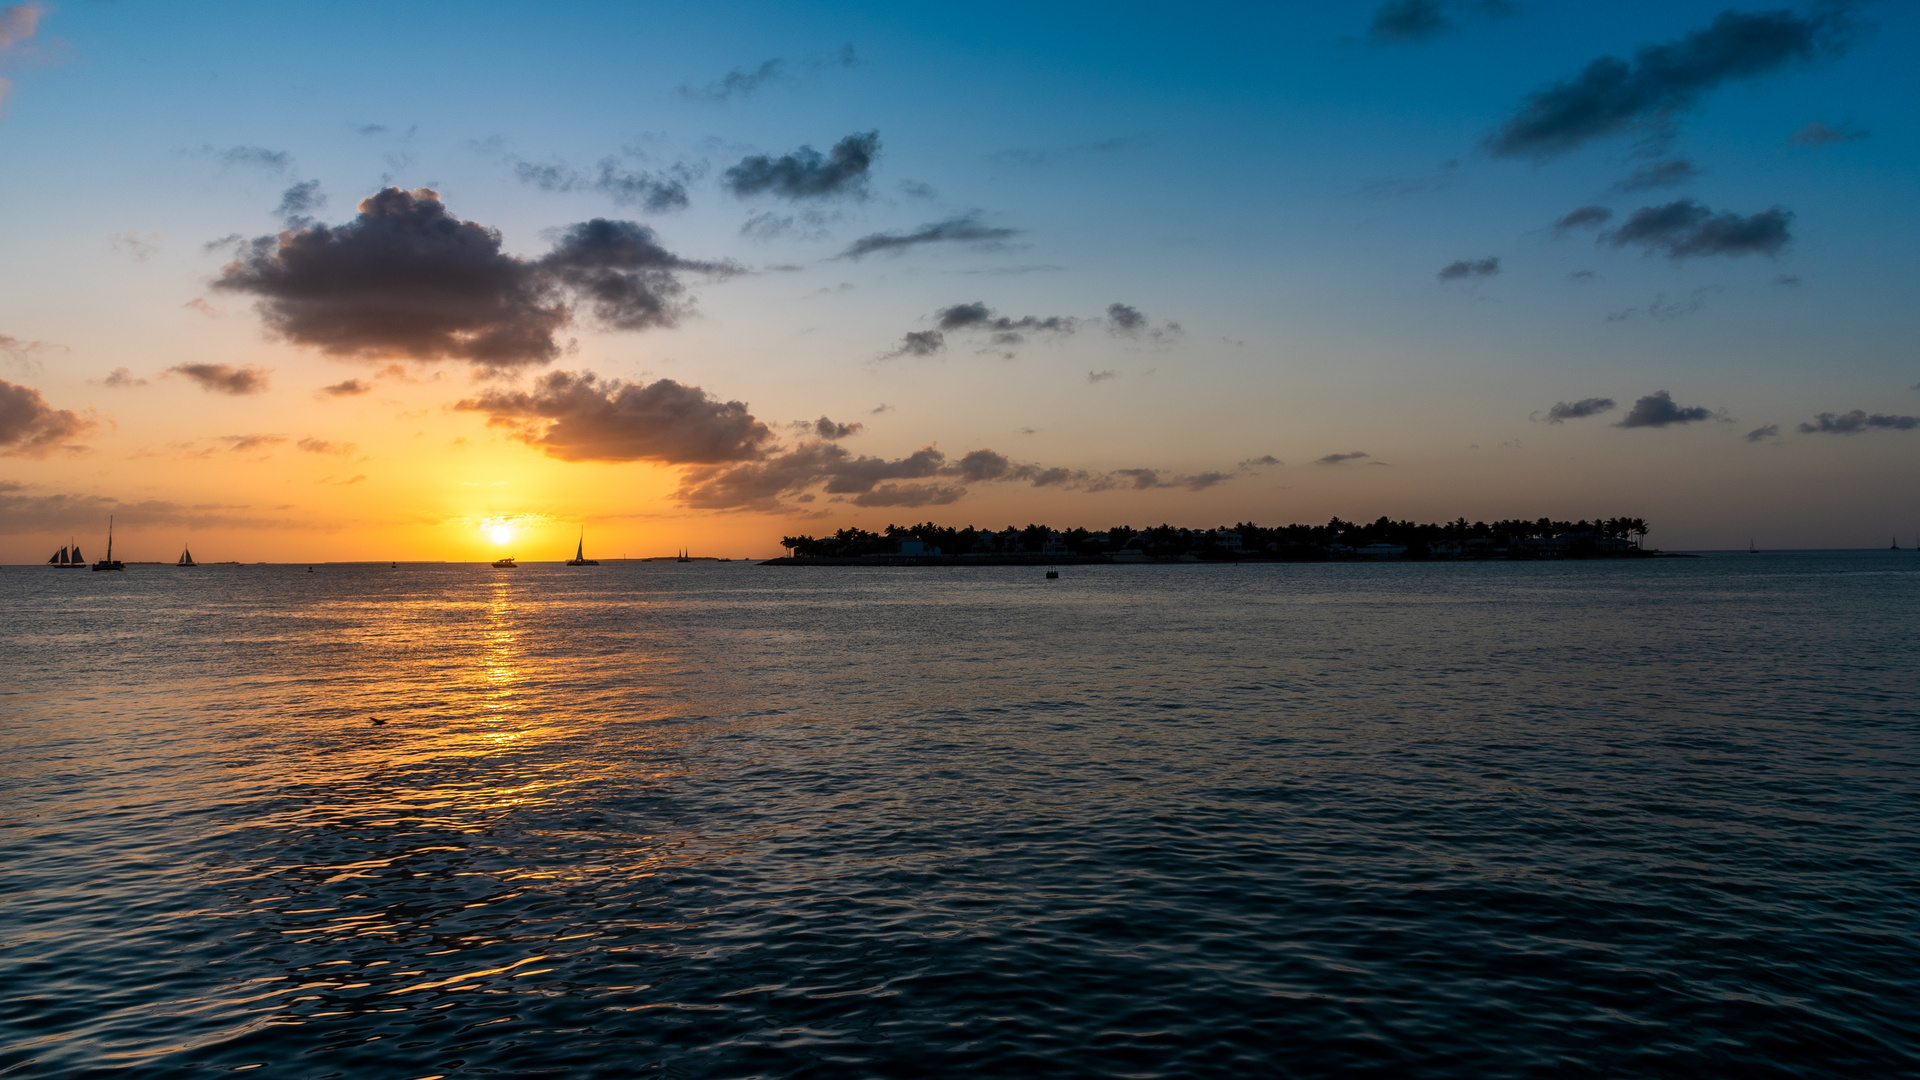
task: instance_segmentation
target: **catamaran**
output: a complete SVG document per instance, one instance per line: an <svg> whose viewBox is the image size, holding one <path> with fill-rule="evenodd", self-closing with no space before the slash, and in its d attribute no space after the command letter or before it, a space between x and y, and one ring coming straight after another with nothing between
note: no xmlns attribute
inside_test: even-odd
<svg viewBox="0 0 1920 1080"><path fill-rule="evenodd" d="M575 556L564 564L570 566L596 566L600 563L596 560L587 559L584 555L584 533L582 529Z"/></svg>
<svg viewBox="0 0 1920 1080"><path fill-rule="evenodd" d="M69 546L63 546L53 557L48 560L48 565L63 569L72 569L83 568L86 564L81 552L76 543Z"/></svg>
<svg viewBox="0 0 1920 1080"><path fill-rule="evenodd" d="M103 571L124 571L125 567L123 563L112 558L112 517L110 516L109 530L106 556L92 565L91 569L96 572Z"/></svg>

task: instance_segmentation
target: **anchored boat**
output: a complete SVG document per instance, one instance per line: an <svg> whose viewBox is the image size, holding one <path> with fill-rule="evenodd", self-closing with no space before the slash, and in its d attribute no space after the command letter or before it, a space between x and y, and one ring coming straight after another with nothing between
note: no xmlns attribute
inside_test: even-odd
<svg viewBox="0 0 1920 1080"><path fill-rule="evenodd" d="M96 572L105 571L124 571L125 567L123 563L112 558L112 517L110 516L109 530L106 556L92 565L91 569Z"/></svg>

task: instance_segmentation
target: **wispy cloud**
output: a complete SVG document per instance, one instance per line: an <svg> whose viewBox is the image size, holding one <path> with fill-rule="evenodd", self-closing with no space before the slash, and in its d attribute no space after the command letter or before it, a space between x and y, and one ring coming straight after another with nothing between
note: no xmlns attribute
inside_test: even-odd
<svg viewBox="0 0 1920 1080"><path fill-rule="evenodd" d="M860 237L834 258L855 260L880 252L901 252L911 247L940 243L964 243L978 245L991 245L1019 235L1019 229L982 225L977 214L971 213L928 224L909 232L882 232Z"/></svg>

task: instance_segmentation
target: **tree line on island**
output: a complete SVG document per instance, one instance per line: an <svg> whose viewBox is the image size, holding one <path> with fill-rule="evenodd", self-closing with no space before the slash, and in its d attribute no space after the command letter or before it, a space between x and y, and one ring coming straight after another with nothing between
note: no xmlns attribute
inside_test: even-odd
<svg viewBox="0 0 1920 1080"><path fill-rule="evenodd" d="M1315 561L1344 558L1501 558L1606 556L1638 554L1649 529L1645 519L1628 517L1572 521L1544 518L1468 523L1464 518L1441 524L1394 521L1384 516L1369 524L1333 518L1327 524L1262 527L1250 522L1199 530L1168 525L1139 529L1124 525L1097 531L1080 528L1059 530L1038 523L996 530L935 524L887 525L881 533L846 527L824 536L795 535L780 541L792 557L840 559L885 556L948 557L1046 555L1111 558L1120 561L1223 561L1246 560Z"/></svg>

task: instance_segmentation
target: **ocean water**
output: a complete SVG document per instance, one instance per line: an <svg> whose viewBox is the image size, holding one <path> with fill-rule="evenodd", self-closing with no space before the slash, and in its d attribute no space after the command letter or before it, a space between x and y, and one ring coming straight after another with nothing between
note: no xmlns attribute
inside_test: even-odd
<svg viewBox="0 0 1920 1080"><path fill-rule="evenodd" d="M1738 553L1646 562L1072 567L1050 583L1037 568L778 569L741 563L487 566L137 567L117 576L8 567L0 575L0 1076L194 1076L253 1070L272 1077L1861 1077L1920 1071L1920 554Z"/></svg>

